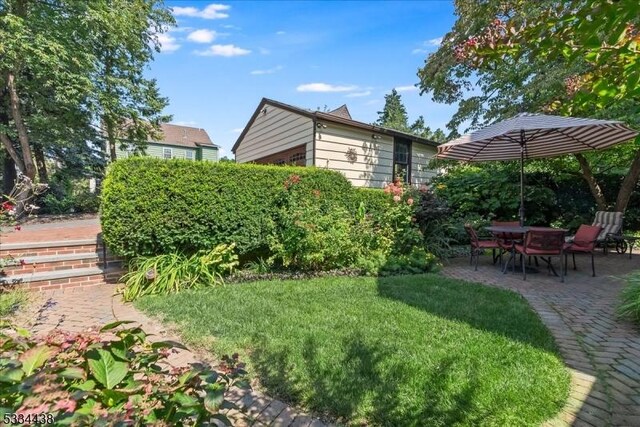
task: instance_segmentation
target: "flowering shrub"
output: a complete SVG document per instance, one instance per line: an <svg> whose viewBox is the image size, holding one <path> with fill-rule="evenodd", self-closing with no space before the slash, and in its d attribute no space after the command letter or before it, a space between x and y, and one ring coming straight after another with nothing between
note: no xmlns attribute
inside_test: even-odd
<svg viewBox="0 0 640 427"><path fill-rule="evenodd" d="M414 213L415 209L414 205L417 195L414 189L405 187L401 181L398 180L393 183L389 184L384 188L384 192L393 196L393 202L388 210L384 211L380 220L383 228L392 241L392 252L396 254L407 254L417 247L422 247L423 241L423 237L417 224Z"/></svg>
<svg viewBox="0 0 640 427"><path fill-rule="evenodd" d="M231 425L228 419L220 413L220 409L235 407L225 399L225 394L231 385L246 386L244 364L238 362L238 356L225 357L218 371L203 367L170 368L164 361L179 344L171 342L149 342L144 331L138 327L115 330L120 326L130 322L116 322L105 326L98 332L70 334L57 330L45 337L33 338L24 333L20 336L11 336L0 333L0 416L10 413L23 420L38 419L44 414L51 414L48 424L63 425L201 425L216 420ZM107 332L115 335L108 338Z"/></svg>
<svg viewBox="0 0 640 427"><path fill-rule="evenodd" d="M223 276L231 273L238 264L238 257L235 252L235 244L229 245L219 245L209 251L202 251L190 256L174 253L149 257L139 257L132 260L129 267L130 271L121 279L125 286L123 290L123 296L126 301L131 301L144 295L173 293L183 289L214 285L223 283Z"/></svg>

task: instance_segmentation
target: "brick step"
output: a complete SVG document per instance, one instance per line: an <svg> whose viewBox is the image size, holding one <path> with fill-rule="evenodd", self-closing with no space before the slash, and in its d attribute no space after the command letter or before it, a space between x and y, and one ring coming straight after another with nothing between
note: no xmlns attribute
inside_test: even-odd
<svg viewBox="0 0 640 427"><path fill-rule="evenodd" d="M20 274L8 277L0 278L0 286L12 285L26 288L30 290L43 290L67 288L103 283L105 279L104 271L100 268L96 267L90 268L80 268L57 271L50 271L35 273Z"/></svg>
<svg viewBox="0 0 640 427"><path fill-rule="evenodd" d="M104 249L102 241L95 238L90 239L50 241L42 242L19 242L21 243L0 244L0 257L12 256L16 259L31 257L76 254L94 253L101 257L104 255ZM107 249L107 261L117 260L120 258L113 256Z"/></svg>
<svg viewBox="0 0 640 427"><path fill-rule="evenodd" d="M14 258L15 265L7 265L2 269L7 277L22 274L50 271L57 271L78 268L89 268L98 267L103 268L104 264L101 253L89 252L85 253L79 253L56 255L28 256L21 258ZM114 267L122 265L122 261L118 259L107 259L108 265Z"/></svg>

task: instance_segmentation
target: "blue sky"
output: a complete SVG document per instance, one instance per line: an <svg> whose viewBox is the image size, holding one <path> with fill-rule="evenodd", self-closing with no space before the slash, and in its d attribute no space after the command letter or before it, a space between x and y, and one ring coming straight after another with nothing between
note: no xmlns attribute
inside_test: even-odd
<svg viewBox="0 0 640 427"><path fill-rule="evenodd" d="M384 104L384 95L395 88L400 92L411 121L423 114L427 123L433 129L444 126L455 110L454 106L433 103L428 95L420 96L414 86L418 81L416 74L429 52L434 52L440 39L454 23L453 4L448 1L341 2L337 1L311 2L296 1L288 2L225 2L167 1L167 6L172 7L179 26L160 36L164 51L157 55L147 74L158 80L162 94L171 100L166 113L173 114L173 123L205 128L216 144L222 146L224 155L231 156L230 149L263 96L304 108L335 108L346 103L354 119L373 123Z"/></svg>

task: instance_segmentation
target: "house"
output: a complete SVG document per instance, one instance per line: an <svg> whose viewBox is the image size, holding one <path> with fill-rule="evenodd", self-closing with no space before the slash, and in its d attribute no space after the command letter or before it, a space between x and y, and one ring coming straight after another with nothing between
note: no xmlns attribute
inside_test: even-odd
<svg viewBox="0 0 640 427"><path fill-rule="evenodd" d="M232 149L238 163L285 164L322 167L342 172L355 186L380 188L398 178L415 185L422 184L436 173L428 167L429 160L434 157L437 151L435 142L410 134L353 120L346 105L329 112L311 111L269 99L263 98Z"/></svg>
<svg viewBox="0 0 640 427"><path fill-rule="evenodd" d="M154 157L169 159L175 158L193 160L202 160L217 161L219 158L218 153L219 147L213 143L204 129L186 126L171 124L161 124L162 138L158 140L149 140L144 154ZM116 151L116 158L122 158L137 154L133 148L122 150L118 147Z"/></svg>

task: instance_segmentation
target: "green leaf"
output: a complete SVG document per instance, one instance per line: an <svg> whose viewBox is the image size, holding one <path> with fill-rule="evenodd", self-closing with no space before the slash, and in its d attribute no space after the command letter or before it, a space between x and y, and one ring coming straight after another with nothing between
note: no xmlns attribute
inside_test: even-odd
<svg viewBox="0 0 640 427"><path fill-rule="evenodd" d="M74 388L84 391L90 391L95 389L96 383L94 380L88 380L82 383L73 385Z"/></svg>
<svg viewBox="0 0 640 427"><path fill-rule="evenodd" d="M112 390L103 390L102 393L103 399L103 403L109 407L113 407L117 405L127 399L129 395L120 391Z"/></svg>
<svg viewBox="0 0 640 427"><path fill-rule="evenodd" d="M208 391L207 392L204 399L204 403L205 409L209 412L213 414L217 413L224 400L224 386L220 386L217 387Z"/></svg>
<svg viewBox="0 0 640 427"><path fill-rule="evenodd" d="M0 372L0 382L12 383L19 382L23 377L23 370L16 368L11 368L9 369L5 369Z"/></svg>
<svg viewBox="0 0 640 427"><path fill-rule="evenodd" d="M192 396L188 395L183 392L177 392L172 396L171 400L183 406L189 407L198 405L199 403L198 399L197 399Z"/></svg>
<svg viewBox="0 0 640 427"><path fill-rule="evenodd" d="M22 364L22 369L27 376L31 375L34 371L40 367L55 353L55 348L43 345L41 346L37 346L32 348L20 355L18 359Z"/></svg>
<svg viewBox="0 0 640 427"><path fill-rule="evenodd" d="M66 368L59 373L60 376L64 378L75 379L84 379L85 377L85 372L82 368L78 367L72 366Z"/></svg>
<svg viewBox="0 0 640 427"><path fill-rule="evenodd" d="M126 324L135 323L134 321L124 320L122 321L118 321L110 323L102 327L100 330L102 332L108 331L116 328L121 325Z"/></svg>
<svg viewBox="0 0 640 427"><path fill-rule="evenodd" d="M111 353L103 349L96 349L87 353L89 367L96 380L108 389L112 389L125 378L128 372L128 364L124 362L116 361Z"/></svg>
<svg viewBox="0 0 640 427"><path fill-rule="evenodd" d="M185 350L188 350L188 348L182 344L176 341L167 340L165 341L161 341L152 343L152 349L171 348L177 348Z"/></svg>

